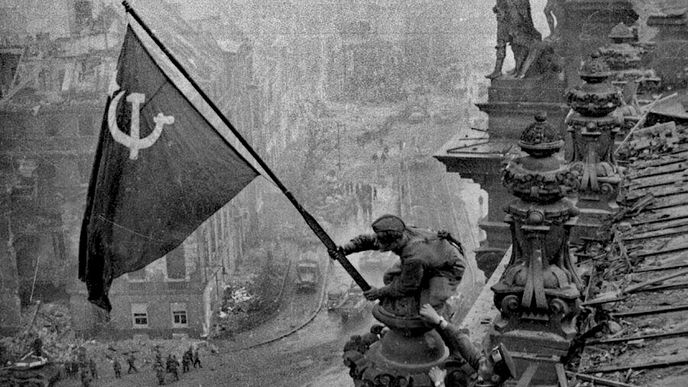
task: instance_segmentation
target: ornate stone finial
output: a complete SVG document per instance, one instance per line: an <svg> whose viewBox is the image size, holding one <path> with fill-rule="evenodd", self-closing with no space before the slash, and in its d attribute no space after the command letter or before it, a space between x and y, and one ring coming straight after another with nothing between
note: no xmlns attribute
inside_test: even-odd
<svg viewBox="0 0 688 387"><path fill-rule="evenodd" d="M585 61L580 68L579 72L580 78L589 83L601 83L608 79L612 74L610 68L601 56L599 52L592 53L589 60Z"/></svg>
<svg viewBox="0 0 688 387"><path fill-rule="evenodd" d="M521 149L532 156L538 156L545 157L558 152L564 143L558 130L554 129L547 121L547 116L546 112L540 112L535 115L535 122L531 124L522 132L518 144Z"/></svg>
<svg viewBox="0 0 688 387"><path fill-rule="evenodd" d="M620 23L613 27L608 37L614 41L632 40L636 37L630 27L626 26L622 21Z"/></svg>
<svg viewBox="0 0 688 387"><path fill-rule="evenodd" d="M606 63L596 54L582 66L580 74L585 83L568 91L567 100L574 112L567 117L566 123L571 134L573 152L571 156L570 169L580 176L579 196L577 200L577 206L582 211L578 224L573 233L574 238L594 237L606 218L619 209L616 200L621 180L621 176L614 159L614 142L623 122L623 117L612 113L623 104L623 95L607 79L610 72Z"/></svg>
<svg viewBox="0 0 688 387"><path fill-rule="evenodd" d="M611 74L609 67L604 60L600 57L599 53L594 53L589 60L584 63L581 68L579 73L581 78L584 80L584 84L567 91L567 102L572 109L583 116L596 117L602 117L607 115L623 104L623 97L620 92L608 81Z"/></svg>
<svg viewBox="0 0 688 387"><path fill-rule="evenodd" d="M544 113L540 113L535 116L535 122L531 123L522 133L518 143L521 148L528 156L513 160L504 170L502 174L503 184L516 196L525 201L546 203L558 200L577 188L577 177L570 174L567 168L557 159L553 156L565 144L558 131L548 124Z"/></svg>

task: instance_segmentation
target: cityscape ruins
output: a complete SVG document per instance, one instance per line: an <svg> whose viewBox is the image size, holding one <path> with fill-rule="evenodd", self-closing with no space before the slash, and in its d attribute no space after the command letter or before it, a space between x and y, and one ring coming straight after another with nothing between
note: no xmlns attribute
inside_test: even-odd
<svg viewBox="0 0 688 387"><path fill-rule="evenodd" d="M396 1L170 1L57 0L49 3L0 1L0 180L5 188L0 195L0 386L146 386L150 385L426 387L435 386L684 386L688 384L687 263L688 237L688 0L596 0ZM110 289L111 313L89 303L87 287L77 278L81 231L99 138L109 136L107 115L125 34L136 14L185 70L338 247L331 249L269 179L257 178L188 235L181 244L145 267L117 278ZM399 294L376 292L401 282L415 257L402 244L421 234L424 244L443 243L461 250L461 282L448 282L451 294L437 302L438 278L449 278L427 262L418 285ZM365 233L375 240L369 251L355 252L347 242ZM363 286L342 263L342 257L369 286ZM402 222L380 223L387 213Z"/></svg>

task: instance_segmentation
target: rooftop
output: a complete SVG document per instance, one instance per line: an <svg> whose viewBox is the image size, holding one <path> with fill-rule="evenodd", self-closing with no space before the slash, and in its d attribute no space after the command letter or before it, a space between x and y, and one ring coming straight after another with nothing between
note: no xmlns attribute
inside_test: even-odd
<svg viewBox="0 0 688 387"><path fill-rule="evenodd" d="M688 323L685 318L688 307L688 260L685 255L688 248L688 195L686 167L688 163L688 117L684 109L680 112L677 104L672 102L670 111L658 107L650 113L648 125L636 131L624 150L620 163L626 165L626 183L622 209L615 217L611 228L613 239L609 245L601 247L599 254L580 259L581 263L592 267L585 305L589 308L589 317L582 322L581 333L587 339L580 358L579 371L588 375L634 385L684 385L688 375L688 357L685 350L688 346Z"/></svg>

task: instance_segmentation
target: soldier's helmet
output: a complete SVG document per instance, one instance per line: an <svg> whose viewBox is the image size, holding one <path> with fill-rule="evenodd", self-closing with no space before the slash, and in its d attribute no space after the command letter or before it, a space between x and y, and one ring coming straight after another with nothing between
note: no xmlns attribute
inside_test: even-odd
<svg viewBox="0 0 688 387"><path fill-rule="evenodd" d="M394 241L401 236L406 227L404 222L397 216L389 214L383 215L373 222L371 226L373 230L378 236L381 242L385 243Z"/></svg>

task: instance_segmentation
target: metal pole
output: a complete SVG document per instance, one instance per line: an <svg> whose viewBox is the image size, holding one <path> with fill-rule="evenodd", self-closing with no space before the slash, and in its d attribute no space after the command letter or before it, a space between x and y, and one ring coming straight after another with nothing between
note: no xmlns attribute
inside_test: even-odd
<svg viewBox="0 0 688 387"><path fill-rule="evenodd" d="M35 286L40 259L40 253L36 258L35 270L33 280L30 296L30 303L32 302Z"/></svg>

